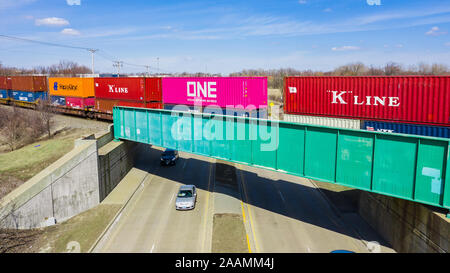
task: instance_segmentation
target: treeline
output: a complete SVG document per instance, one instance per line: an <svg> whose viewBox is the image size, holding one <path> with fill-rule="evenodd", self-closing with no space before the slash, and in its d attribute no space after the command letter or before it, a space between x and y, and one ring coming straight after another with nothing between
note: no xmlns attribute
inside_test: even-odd
<svg viewBox="0 0 450 273"><path fill-rule="evenodd" d="M61 61L57 64L46 66L38 66L31 69L3 66L0 62L0 75L6 75L10 76L21 75L40 74L54 76L59 76L57 75L66 76L75 76L79 74L91 74L91 69L87 67L71 61Z"/></svg>
<svg viewBox="0 0 450 273"><path fill-rule="evenodd" d="M380 67L374 66L367 66L364 64L359 62L357 63L352 63L338 67L332 71L328 71L298 70L291 68L274 69L270 70L258 69L243 70L240 72L231 73L230 76L269 76L268 83L269 88L283 89L283 78L287 76L382 76L411 75L450 75L450 71L448 66L444 64L431 64L419 63L419 64L406 67L400 64L392 62Z"/></svg>

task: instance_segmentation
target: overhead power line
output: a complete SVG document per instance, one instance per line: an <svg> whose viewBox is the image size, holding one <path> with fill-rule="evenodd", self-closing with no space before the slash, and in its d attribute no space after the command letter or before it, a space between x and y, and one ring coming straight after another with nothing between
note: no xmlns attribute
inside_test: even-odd
<svg viewBox="0 0 450 273"><path fill-rule="evenodd" d="M85 47L67 45L63 44L47 42L11 36L5 35L0 34L0 38L25 42L57 47L74 49L83 50L89 51L92 56L92 72L94 75L94 53L105 59L112 62L114 66L118 68L118 71L124 65L139 67L143 67L147 69L147 73L149 73L149 69L154 69L159 71L159 59L158 62L158 68L155 68L149 65L136 64L127 62L120 61L112 55L102 50Z"/></svg>

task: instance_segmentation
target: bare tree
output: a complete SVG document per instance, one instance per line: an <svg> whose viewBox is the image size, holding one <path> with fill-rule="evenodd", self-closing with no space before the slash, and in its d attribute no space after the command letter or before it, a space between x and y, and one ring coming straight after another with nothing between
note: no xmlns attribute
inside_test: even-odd
<svg viewBox="0 0 450 273"><path fill-rule="evenodd" d="M36 110L38 110L40 119L40 123L43 127L43 131L45 131L46 132L49 139L51 138L51 128L53 120L54 115L54 111L51 105L51 102L49 97L48 99L44 99L39 101L37 105Z"/></svg>

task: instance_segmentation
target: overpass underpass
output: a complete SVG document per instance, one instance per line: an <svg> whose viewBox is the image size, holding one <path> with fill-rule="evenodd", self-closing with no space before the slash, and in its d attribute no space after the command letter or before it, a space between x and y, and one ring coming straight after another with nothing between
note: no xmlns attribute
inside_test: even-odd
<svg viewBox="0 0 450 273"><path fill-rule="evenodd" d="M180 152L180 158L174 167L160 167L160 156L163 148L148 145L140 150L136 158L135 168L130 172L145 172L142 184L127 204L121 214L94 250L96 252L217 252L213 242L213 224L215 215L223 213L241 214L245 228L245 232L249 239L242 252L328 252L339 249L345 249L360 253L370 252L366 245L370 241L378 241L381 245L380 252L393 252L389 245L355 213L348 213L346 217L337 215L324 195L310 179L300 178L295 176L224 161L189 153ZM174 201L179 185L194 184L198 189L198 202L194 211L175 211Z"/></svg>

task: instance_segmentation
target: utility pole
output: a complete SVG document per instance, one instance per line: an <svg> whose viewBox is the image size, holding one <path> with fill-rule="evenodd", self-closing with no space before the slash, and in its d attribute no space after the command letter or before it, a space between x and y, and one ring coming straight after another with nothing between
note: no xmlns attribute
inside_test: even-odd
<svg viewBox="0 0 450 273"><path fill-rule="evenodd" d="M148 66L145 66L147 70L147 76L151 75L150 74L150 69L149 71L150 67L151 66L146 65Z"/></svg>
<svg viewBox="0 0 450 273"><path fill-rule="evenodd" d="M98 49L90 49L87 51L91 52L92 60L92 76L93 76L95 72L93 71L95 71L94 68L94 53L98 51Z"/></svg>
<svg viewBox="0 0 450 273"><path fill-rule="evenodd" d="M120 77L120 69L123 65L123 62L121 61L114 61L114 62L113 66L117 68L118 72L117 73L118 77Z"/></svg>
<svg viewBox="0 0 450 273"><path fill-rule="evenodd" d="M157 57L157 69L159 75L159 57Z"/></svg>

